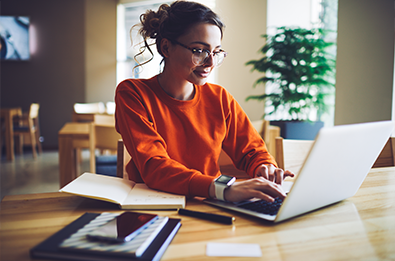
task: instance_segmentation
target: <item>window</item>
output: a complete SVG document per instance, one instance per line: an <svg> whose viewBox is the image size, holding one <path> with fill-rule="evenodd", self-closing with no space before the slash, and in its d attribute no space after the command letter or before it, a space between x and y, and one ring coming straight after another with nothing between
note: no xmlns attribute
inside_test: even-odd
<svg viewBox="0 0 395 261"><path fill-rule="evenodd" d="M315 28L322 28L332 32L327 34L325 41L337 43L337 16L338 0L267 0L267 34L274 35L277 27L285 26L290 27L299 27L308 29ZM325 126L333 126L334 120L335 92L334 94L326 99L327 104L332 105L330 112L322 116ZM336 43L329 51L336 60ZM273 91L271 86L267 84L265 89L269 92ZM276 115L272 115L273 119L283 117L276 117ZM334 78L330 80L335 84L335 80ZM268 121L272 118L268 117Z"/></svg>
<svg viewBox="0 0 395 261"><path fill-rule="evenodd" d="M117 32L117 83L127 78L149 78L159 73L160 69L161 56L157 53L155 45L151 49L154 54L154 60L142 67L135 68L133 74L133 69L137 64L134 58L136 54L138 54L140 50L142 39L138 34L138 28L131 28L135 25L140 23L140 15L150 9L155 10L164 2L152 3L152 1L149 3L142 2L138 3L122 4L118 5L117 15L118 19ZM151 55L147 50L145 53L137 58L140 63L150 59Z"/></svg>

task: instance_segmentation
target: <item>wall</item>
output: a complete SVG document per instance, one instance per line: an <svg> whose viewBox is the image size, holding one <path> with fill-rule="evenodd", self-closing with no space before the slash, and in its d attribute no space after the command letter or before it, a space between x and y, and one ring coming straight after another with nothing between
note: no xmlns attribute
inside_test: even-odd
<svg viewBox="0 0 395 261"><path fill-rule="evenodd" d="M336 90L335 121L335 125L383 120L387 120L391 119L393 90L394 56L394 0L339 0L338 25L338 40Z"/></svg>
<svg viewBox="0 0 395 261"><path fill-rule="evenodd" d="M268 11L267 16L267 22L268 30L269 34L276 34L276 28L282 26L294 27L297 26L303 28L312 28L312 23L317 21L318 16L318 12L313 14L314 10L313 1L311 0L267 0L267 7Z"/></svg>
<svg viewBox="0 0 395 261"><path fill-rule="evenodd" d="M30 61L24 62L1 62L1 107L11 107L20 106L27 111L31 102L40 102L40 121L41 133L45 140L43 144L44 148L58 148L58 132L65 122L71 121L72 106L76 102L85 102L99 99L105 101L112 99L115 82L115 60L116 48L115 44L116 18L116 0L1 0L1 15L21 15L30 17L31 24L35 32L37 49L35 53L32 53ZM96 90L107 92L96 96Z"/></svg>
<svg viewBox="0 0 395 261"><path fill-rule="evenodd" d="M85 25L86 34L85 53L85 61L86 78L85 82L86 96L85 102L110 101L114 101L114 97L116 85L116 75L115 71L116 67L116 8L114 0L86 0Z"/></svg>
<svg viewBox="0 0 395 261"><path fill-rule="evenodd" d="M251 120L257 120L261 118L264 112L264 104L253 100L246 102L246 97L250 95L262 94L264 89L261 84L253 89L254 82L262 76L256 72L251 73L251 66L247 67L245 63L251 60L261 58L257 51L264 45L265 41L261 36L266 33L266 0L250 0L246 1L232 0L217 0L215 10L219 15L226 26L222 43L223 47L229 54L221 67L217 68L218 72L218 83L226 88L235 98L240 104Z"/></svg>

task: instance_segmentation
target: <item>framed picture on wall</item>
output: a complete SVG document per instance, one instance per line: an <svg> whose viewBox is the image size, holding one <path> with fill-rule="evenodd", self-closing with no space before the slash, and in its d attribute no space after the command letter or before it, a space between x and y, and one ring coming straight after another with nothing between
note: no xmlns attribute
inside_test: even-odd
<svg viewBox="0 0 395 261"><path fill-rule="evenodd" d="M22 61L30 59L29 36L29 27L30 21L29 17L23 16L0 16L0 60L7 60Z"/></svg>

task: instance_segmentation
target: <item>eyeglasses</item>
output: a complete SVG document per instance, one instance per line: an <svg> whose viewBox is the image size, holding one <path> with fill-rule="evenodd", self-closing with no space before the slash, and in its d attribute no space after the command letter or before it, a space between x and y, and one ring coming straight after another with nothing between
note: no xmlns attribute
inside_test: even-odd
<svg viewBox="0 0 395 261"><path fill-rule="evenodd" d="M210 52L209 50L189 47L177 41L173 40L172 42L181 46L191 51L192 53L192 61L196 66L200 66L206 63L211 55L213 55L214 65L218 67L222 64L224 60L227 55L227 52L221 49L222 50Z"/></svg>

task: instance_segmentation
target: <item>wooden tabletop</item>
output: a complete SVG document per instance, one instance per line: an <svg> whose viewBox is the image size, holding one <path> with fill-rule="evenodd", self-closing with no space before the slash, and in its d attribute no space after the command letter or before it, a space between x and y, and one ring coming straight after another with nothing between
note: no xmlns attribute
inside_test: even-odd
<svg viewBox="0 0 395 261"><path fill-rule="evenodd" d="M66 123L59 132L58 134L63 135L67 135L71 134L76 135L80 134L83 135L88 135L89 133L89 129L90 123L84 123L72 122L68 122L70 123Z"/></svg>
<svg viewBox="0 0 395 261"><path fill-rule="evenodd" d="M178 215L176 211L141 211L182 219L182 226L162 258L162 260L362 260L393 260L395 256L395 168L379 168L371 171L355 196L326 208L274 225L255 218L236 213L226 212L214 207L201 203L200 199L191 199L187 201L187 209L234 216L236 220L233 225L226 225ZM0 220L0 260L30 260L29 250L36 245L86 212L121 212L116 206L110 203L59 193L43 193L41 194L6 196L1 203ZM232 257L219 258L206 256L206 246L208 242L233 243L252 243L259 244L262 251L262 257L258 258Z"/></svg>

